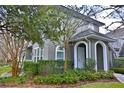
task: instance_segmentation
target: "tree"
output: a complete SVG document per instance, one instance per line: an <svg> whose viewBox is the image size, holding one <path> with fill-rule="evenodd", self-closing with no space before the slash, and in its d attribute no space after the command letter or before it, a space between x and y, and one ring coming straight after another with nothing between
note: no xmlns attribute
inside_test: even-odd
<svg viewBox="0 0 124 93"><path fill-rule="evenodd" d="M57 24L57 19L53 16L51 14L52 10L53 12L54 10L53 6L16 6L1 6L1 14L2 16L0 18L0 29L1 45L0 49L3 55L11 65L12 67L12 76L16 76L15 77L19 75L22 63L23 63L23 54L27 47L29 42L32 41L32 43L38 42L40 45L43 45L43 42L45 38L53 38L51 37L55 35L48 36L50 35L48 34L55 30L55 24ZM49 28L50 26L50 30ZM49 24L50 23L52 24Z"/></svg>
<svg viewBox="0 0 124 93"><path fill-rule="evenodd" d="M72 37L77 30L81 25L85 24L85 20L84 22L83 20L72 16L72 9L71 12L69 11L68 10L66 7L62 6L54 6L56 7L56 11L54 11L54 16L55 14L58 19L59 17L59 22L56 24L57 28L54 34L55 34L54 39L55 40L51 39L51 40L56 42L60 44L65 50L65 57L64 68L64 72L68 71L67 70L68 58L68 54L69 42Z"/></svg>
<svg viewBox="0 0 124 93"><path fill-rule="evenodd" d="M111 5L107 6L97 5L92 5L94 6L89 6L90 10L89 9L90 13L87 14L90 16L94 16L95 18L100 17L104 19L108 18L112 18L117 20L112 20L114 21L109 24L105 26L105 30L106 29L110 31L118 29L124 27L124 5ZM78 10L80 10L80 13L83 9L84 5L81 6L81 8L80 6ZM113 29L111 29L111 26L114 26L115 25L117 26Z"/></svg>

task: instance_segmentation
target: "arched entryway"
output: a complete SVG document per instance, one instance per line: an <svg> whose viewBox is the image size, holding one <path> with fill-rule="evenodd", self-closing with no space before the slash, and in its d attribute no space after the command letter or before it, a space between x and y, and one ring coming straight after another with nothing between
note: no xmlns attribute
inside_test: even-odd
<svg viewBox="0 0 124 93"><path fill-rule="evenodd" d="M103 51L103 47L99 42L96 46L97 58L97 70L99 71L104 70L104 64Z"/></svg>
<svg viewBox="0 0 124 93"><path fill-rule="evenodd" d="M105 43L101 41L97 41L95 44L95 53L96 67L96 71L101 71L102 70L107 71L108 70L107 57L107 49L105 44L103 44Z"/></svg>
<svg viewBox="0 0 124 93"><path fill-rule="evenodd" d="M77 42L74 47L74 68L76 68L83 69L86 63L86 58L88 58L88 46L86 42L82 41L78 42Z"/></svg>

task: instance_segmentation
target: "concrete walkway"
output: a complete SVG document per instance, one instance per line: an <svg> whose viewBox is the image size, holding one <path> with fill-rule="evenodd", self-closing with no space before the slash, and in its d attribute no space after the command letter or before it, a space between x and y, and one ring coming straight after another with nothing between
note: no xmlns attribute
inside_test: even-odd
<svg viewBox="0 0 124 93"><path fill-rule="evenodd" d="M0 78L5 77L11 77L13 75L9 72L6 72L2 74L1 73ZM20 76L24 76L25 74L26 73L22 72L18 75Z"/></svg>
<svg viewBox="0 0 124 93"><path fill-rule="evenodd" d="M122 74L114 73L114 75L116 78L118 80L122 83L124 83L124 74Z"/></svg>
<svg viewBox="0 0 124 93"><path fill-rule="evenodd" d="M0 77L8 77L12 76L12 74L7 72L6 72L2 74L1 75Z"/></svg>

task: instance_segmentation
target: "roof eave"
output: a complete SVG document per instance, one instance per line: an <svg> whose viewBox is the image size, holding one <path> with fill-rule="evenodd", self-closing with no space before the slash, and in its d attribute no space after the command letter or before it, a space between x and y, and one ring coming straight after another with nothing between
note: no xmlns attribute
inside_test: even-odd
<svg viewBox="0 0 124 93"><path fill-rule="evenodd" d="M117 40L115 39L109 38L101 36L100 36L93 34L89 34L91 35L86 35L86 36L75 39L70 40L70 42L73 42L78 41L82 39L89 38L93 38L93 36L96 37L98 37L93 39L97 39L98 38L104 41L111 42L115 42Z"/></svg>
<svg viewBox="0 0 124 93"><path fill-rule="evenodd" d="M63 8L66 13L66 11L69 12L72 14L73 14L74 17L78 17L82 19L86 19L85 20L96 25L101 26L105 25L105 23L98 21L88 16L82 14L78 12L73 10L61 5L58 5L59 8ZM69 10L70 11L68 11L68 10Z"/></svg>

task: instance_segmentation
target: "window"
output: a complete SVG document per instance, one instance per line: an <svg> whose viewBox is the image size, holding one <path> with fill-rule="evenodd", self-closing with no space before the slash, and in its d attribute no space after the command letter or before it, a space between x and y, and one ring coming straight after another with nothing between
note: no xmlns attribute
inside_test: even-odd
<svg viewBox="0 0 124 93"><path fill-rule="evenodd" d="M28 47L25 53L25 60L28 60L26 61L31 60L32 60L32 47Z"/></svg>
<svg viewBox="0 0 124 93"><path fill-rule="evenodd" d="M36 62L39 60L42 60L43 53L43 49L38 47L36 48L34 48L33 57L33 61Z"/></svg>
<svg viewBox="0 0 124 93"><path fill-rule="evenodd" d="M56 58L54 59L59 60L64 60L64 48L59 46L57 46L56 49Z"/></svg>

